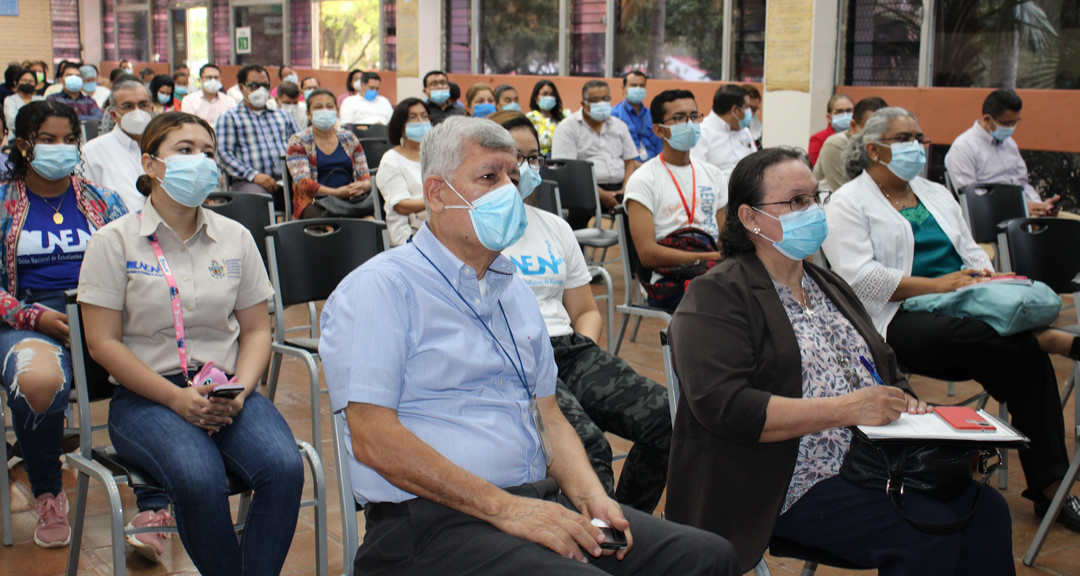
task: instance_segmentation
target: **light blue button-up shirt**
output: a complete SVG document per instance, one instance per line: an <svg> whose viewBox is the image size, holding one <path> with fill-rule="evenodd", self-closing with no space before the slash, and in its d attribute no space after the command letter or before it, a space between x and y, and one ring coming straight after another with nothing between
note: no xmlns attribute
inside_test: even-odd
<svg viewBox="0 0 1080 576"><path fill-rule="evenodd" d="M533 293L520 278L515 277L513 262L500 254L485 274L487 289L482 296L476 272L447 250L424 224L411 243L378 255L350 274L328 299L321 316L322 333L319 346L333 411L340 411L350 403L366 403L395 409L402 424L449 460L501 488L538 481L547 475L539 437L528 410L530 392L539 398L554 394L557 371L547 331ZM394 486L353 457L350 462L353 492L358 502L399 502L416 497ZM528 392L515 369L519 356L528 385ZM513 360L508 359L481 321L491 330Z"/></svg>

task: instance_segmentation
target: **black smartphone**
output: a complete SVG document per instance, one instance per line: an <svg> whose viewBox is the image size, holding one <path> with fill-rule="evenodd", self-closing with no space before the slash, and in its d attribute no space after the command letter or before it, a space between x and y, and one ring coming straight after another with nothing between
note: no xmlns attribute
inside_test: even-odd
<svg viewBox="0 0 1080 576"><path fill-rule="evenodd" d="M221 398L234 399L243 391L243 387L235 388L231 387L223 388L219 387L211 392L208 396L215 398Z"/></svg>
<svg viewBox="0 0 1080 576"><path fill-rule="evenodd" d="M625 535L622 531L607 527L599 527L605 538L604 542L600 543L600 548L607 550L618 550L625 549L628 544Z"/></svg>

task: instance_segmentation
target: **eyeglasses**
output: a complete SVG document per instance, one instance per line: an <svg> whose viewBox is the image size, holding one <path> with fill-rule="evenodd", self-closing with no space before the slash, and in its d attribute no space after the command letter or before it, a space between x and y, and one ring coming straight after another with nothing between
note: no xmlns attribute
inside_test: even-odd
<svg viewBox="0 0 1080 576"><path fill-rule="evenodd" d="M595 98L590 98L586 99L586 103L593 104L603 102L611 102L611 95L603 97Z"/></svg>
<svg viewBox="0 0 1080 576"><path fill-rule="evenodd" d="M1009 128L1016 127L1023 119L1017 119L1013 121L1009 122L1002 121L995 118L993 121L996 125L1003 127Z"/></svg>
<svg viewBox="0 0 1080 576"><path fill-rule="evenodd" d="M696 112L688 115L680 113L673 116L669 119L663 121L665 125L676 125L685 124L689 122L699 122L702 117Z"/></svg>
<svg viewBox="0 0 1080 576"><path fill-rule="evenodd" d="M119 110L123 112L129 112L134 110L137 108L147 111L151 111L151 103L148 101L142 101L137 104L130 102L126 102L118 106Z"/></svg>
<svg viewBox="0 0 1080 576"><path fill-rule="evenodd" d="M269 90L271 86L269 82L249 82L244 85L249 89L253 91L262 88Z"/></svg>
<svg viewBox="0 0 1080 576"><path fill-rule="evenodd" d="M792 212L797 212L806 210L812 204L825 205L829 200L831 192L825 191L819 191L811 195L802 194L792 197L789 201L754 204L755 207L774 205L788 205Z"/></svg>
<svg viewBox="0 0 1080 576"><path fill-rule="evenodd" d="M914 141L918 142L921 145L926 145L931 144L931 139L925 138L923 134L915 134L904 132L902 132L892 137L881 138L880 142L889 142L908 143Z"/></svg>
<svg viewBox="0 0 1080 576"><path fill-rule="evenodd" d="M427 84L427 88L445 88L449 87L449 82L446 80L432 80Z"/></svg>
<svg viewBox="0 0 1080 576"><path fill-rule="evenodd" d="M545 165L545 157L542 155L525 156L518 152L517 157L517 161L519 168L525 162L527 161L530 167L535 170L538 170Z"/></svg>

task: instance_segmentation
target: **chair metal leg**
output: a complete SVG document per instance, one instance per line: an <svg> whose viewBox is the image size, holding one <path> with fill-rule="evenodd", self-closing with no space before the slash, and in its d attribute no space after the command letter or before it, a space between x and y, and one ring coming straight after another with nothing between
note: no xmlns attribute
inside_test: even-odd
<svg viewBox="0 0 1080 576"><path fill-rule="evenodd" d="M1073 457L1072 462L1059 488L1051 502L1050 506L1039 527L1023 559L1024 565L1032 567L1048 535L1050 529L1054 525L1066 498L1070 493L1073 484L1080 474L1080 446ZM1080 426L1076 427L1076 435L1080 438Z"/></svg>
<svg viewBox="0 0 1080 576"><path fill-rule="evenodd" d="M354 567L353 563L358 546L358 531L355 501L351 486L340 480L342 476L339 471L339 480L338 485L342 527L343 569L343 576L353 576ZM342 466L350 466L349 462L344 460L348 453L345 447L341 445L342 432L338 415L333 415L332 421L333 438L336 462L340 472Z"/></svg>
<svg viewBox="0 0 1080 576"><path fill-rule="evenodd" d="M630 342L635 342L642 322L644 317L642 316L638 316L633 330L630 337Z"/></svg>
<svg viewBox="0 0 1080 576"><path fill-rule="evenodd" d="M801 576L813 576L816 574L816 570L819 563L808 561L804 565L803 569L801 572Z"/></svg>
<svg viewBox="0 0 1080 576"><path fill-rule="evenodd" d="M1008 486L1008 473L1009 469L1008 460L1008 450L1003 448L1001 451L1001 464L997 472L998 476L998 485L1000 490L1007 490ZM1004 422L1008 422L1009 416L1007 405L1004 401L999 404L999 418Z"/></svg>
<svg viewBox="0 0 1080 576"><path fill-rule="evenodd" d="M272 402L274 401L276 394L277 381L280 373L282 358L282 353L272 350L271 357L271 361L267 377L267 398Z"/></svg>
<svg viewBox="0 0 1080 576"><path fill-rule="evenodd" d="M615 342L613 355L618 355L621 345L623 339L630 320L630 314L626 314L624 313L620 321L620 327Z"/></svg>
<svg viewBox="0 0 1080 576"><path fill-rule="evenodd" d="M319 324L319 319L314 301L307 303L309 319L310 337L318 340L320 331Z"/></svg>
<svg viewBox="0 0 1080 576"><path fill-rule="evenodd" d="M110 471L97 463L83 458L76 454L69 454L65 456L66 462L74 468L80 476L80 483L85 476L92 478L101 484L105 489L110 508L111 518L113 569L114 576L126 576L125 543L123 512L120 496L115 479ZM69 558L67 572L68 576L76 576L78 570L79 548L73 541L69 549ZM76 520L80 537L85 514L86 492L78 495ZM73 538L77 532L73 531Z"/></svg>
<svg viewBox="0 0 1080 576"><path fill-rule="evenodd" d="M326 488L322 462L317 452L311 445L301 441L296 441L308 464L312 475L313 483L314 501L313 505L315 514L316 563L318 576L328 576L327 512L326 503Z"/></svg>
<svg viewBox="0 0 1080 576"><path fill-rule="evenodd" d="M947 396L954 397L956 393L956 382L950 380L947 384Z"/></svg>
<svg viewBox="0 0 1080 576"><path fill-rule="evenodd" d="M3 468L0 472L0 514L2 514L3 546L12 546L13 542L11 512L10 489L10 479L7 466L9 458L6 433L6 426L4 416L4 400L0 398L0 428L4 429L4 433L0 439L0 460L3 464Z"/></svg>
<svg viewBox="0 0 1080 576"><path fill-rule="evenodd" d="M235 525L240 527L245 525L250 507L252 496L252 491L245 491L240 496L240 501ZM242 533L242 528L237 530L238 536Z"/></svg>
<svg viewBox="0 0 1080 576"><path fill-rule="evenodd" d="M754 576L771 576L771 574L767 564L764 558L761 558L758 564L753 569Z"/></svg>
<svg viewBox="0 0 1080 576"><path fill-rule="evenodd" d="M74 520L71 525L71 541L69 545L67 571L68 576L76 576L78 569L79 558L81 547L82 530L84 523L86 503L88 491L89 477L84 474L78 474L75 507L73 518Z"/></svg>

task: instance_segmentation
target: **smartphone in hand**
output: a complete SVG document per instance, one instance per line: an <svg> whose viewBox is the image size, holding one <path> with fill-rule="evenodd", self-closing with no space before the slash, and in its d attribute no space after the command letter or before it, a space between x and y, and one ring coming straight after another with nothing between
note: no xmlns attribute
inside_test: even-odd
<svg viewBox="0 0 1080 576"><path fill-rule="evenodd" d="M243 385L232 383L227 384L222 384L216 387L208 396L212 398L220 398L233 399L237 397L244 389Z"/></svg>
<svg viewBox="0 0 1080 576"><path fill-rule="evenodd" d="M621 531L613 528L604 521L599 519L593 519L592 524L600 529L605 538L604 542L599 544L600 548L606 550L619 550L627 548L628 544L625 534Z"/></svg>

